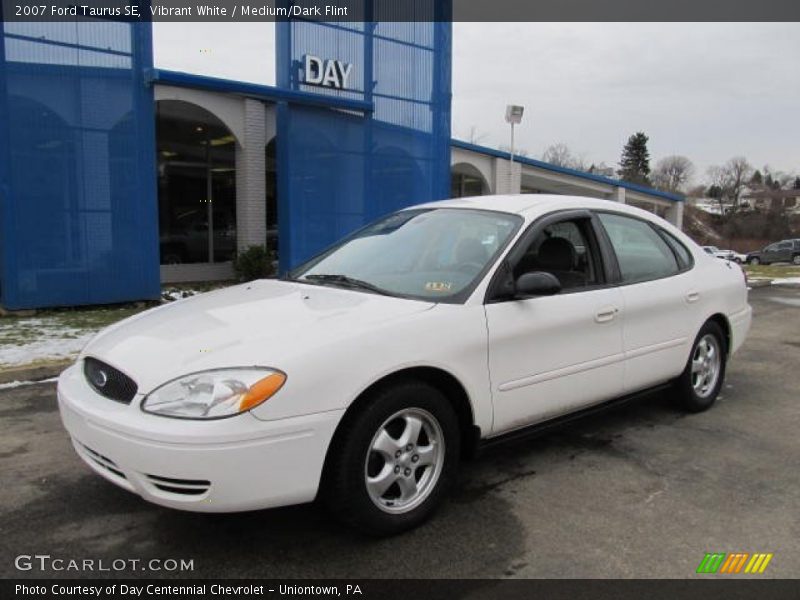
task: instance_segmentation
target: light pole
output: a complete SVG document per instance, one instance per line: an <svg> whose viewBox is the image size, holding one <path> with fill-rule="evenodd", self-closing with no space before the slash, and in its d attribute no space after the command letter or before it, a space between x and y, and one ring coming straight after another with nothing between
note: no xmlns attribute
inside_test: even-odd
<svg viewBox="0 0 800 600"><path fill-rule="evenodd" d="M505 118L506 122L510 124L511 128L510 153L509 176L509 192L511 189L511 183L513 179L514 147L514 126L520 123L524 112L524 107L517 105L507 105L506 109Z"/></svg>

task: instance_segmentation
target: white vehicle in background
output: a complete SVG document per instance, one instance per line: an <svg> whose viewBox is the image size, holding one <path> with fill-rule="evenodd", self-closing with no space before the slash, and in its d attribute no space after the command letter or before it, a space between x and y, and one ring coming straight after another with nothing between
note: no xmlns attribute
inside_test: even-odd
<svg viewBox="0 0 800 600"><path fill-rule="evenodd" d="M706 253L721 259L730 260L739 264L745 264L747 256L729 249L720 249L715 246L702 246L702 248Z"/></svg>
<svg viewBox="0 0 800 600"><path fill-rule="evenodd" d="M340 519L365 531L386 535L416 526L432 514L453 481L460 459L480 446L530 432L662 386L667 386L686 411L703 411L713 404L723 382L728 357L740 347L750 327L751 314L742 270L712 258L683 233L652 213L609 201L562 196L524 195L466 198L426 204L400 211L365 227L279 280L261 280L188 298L137 315L101 331L59 379L58 394L61 417L79 456L98 474L149 501L177 509L207 512L241 511L308 502L320 496Z"/></svg>

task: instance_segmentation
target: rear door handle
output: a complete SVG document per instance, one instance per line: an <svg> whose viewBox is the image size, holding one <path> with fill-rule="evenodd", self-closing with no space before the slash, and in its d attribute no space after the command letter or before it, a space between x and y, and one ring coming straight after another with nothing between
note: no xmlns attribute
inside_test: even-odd
<svg viewBox="0 0 800 600"><path fill-rule="evenodd" d="M603 323L608 322L614 319L616 315L619 311L619 309L615 307L604 307L598 311L595 315L595 321L598 323Z"/></svg>
<svg viewBox="0 0 800 600"><path fill-rule="evenodd" d="M693 303L700 299L700 293L696 291L693 291L686 294L686 301L689 303Z"/></svg>

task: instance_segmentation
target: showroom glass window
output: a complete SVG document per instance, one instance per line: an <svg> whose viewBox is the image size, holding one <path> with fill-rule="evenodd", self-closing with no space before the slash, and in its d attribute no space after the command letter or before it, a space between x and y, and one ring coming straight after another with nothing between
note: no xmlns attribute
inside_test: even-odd
<svg viewBox="0 0 800 600"><path fill-rule="evenodd" d="M661 278L677 273L679 269L675 255L663 238L646 222L638 219L609 213L600 213L599 217L609 237L616 254L622 277L623 283L632 283Z"/></svg>
<svg viewBox="0 0 800 600"><path fill-rule="evenodd" d="M236 249L236 203L235 138L227 127L211 113L200 107L187 102L164 100L157 103L157 137L160 250L161 264L226 262L232 260Z"/></svg>

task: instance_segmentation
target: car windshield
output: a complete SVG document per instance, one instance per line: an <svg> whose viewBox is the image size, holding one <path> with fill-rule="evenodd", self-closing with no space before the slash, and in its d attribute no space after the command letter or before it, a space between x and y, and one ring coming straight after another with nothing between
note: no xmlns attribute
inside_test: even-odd
<svg viewBox="0 0 800 600"><path fill-rule="evenodd" d="M292 272L290 278L312 283L345 287L376 293L432 300L456 300L476 284L479 277L516 232L522 221L521 217L511 214L482 210L446 208L448 209L408 210L393 214L359 231L336 246Z"/></svg>

